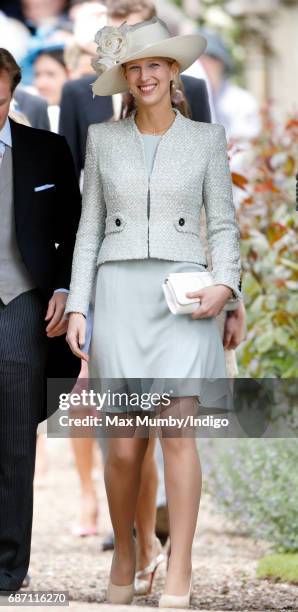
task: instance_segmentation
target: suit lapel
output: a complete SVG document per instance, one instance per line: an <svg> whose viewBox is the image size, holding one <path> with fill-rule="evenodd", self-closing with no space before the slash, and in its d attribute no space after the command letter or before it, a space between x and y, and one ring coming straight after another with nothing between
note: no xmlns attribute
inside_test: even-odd
<svg viewBox="0 0 298 612"><path fill-rule="evenodd" d="M10 119L10 123L12 139L12 152L13 174L13 192L16 228L20 228L25 221L29 205L33 196L33 189L32 185L34 174L34 160L30 154L30 139L24 138L24 131L23 126L19 126L17 123ZM28 134L31 132L28 128Z"/></svg>

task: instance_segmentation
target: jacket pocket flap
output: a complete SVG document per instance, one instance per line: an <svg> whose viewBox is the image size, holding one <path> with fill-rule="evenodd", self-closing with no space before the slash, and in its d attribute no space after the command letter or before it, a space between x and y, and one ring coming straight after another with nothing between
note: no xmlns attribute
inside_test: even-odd
<svg viewBox="0 0 298 612"><path fill-rule="evenodd" d="M121 232L124 228L126 224L126 222L122 214L117 212L112 214L111 214L106 217L105 226L105 234L107 234L117 232Z"/></svg>
<svg viewBox="0 0 298 612"><path fill-rule="evenodd" d="M198 236L199 234L199 218L187 212L183 211L178 211L175 216L174 223L176 230L181 232L192 233Z"/></svg>

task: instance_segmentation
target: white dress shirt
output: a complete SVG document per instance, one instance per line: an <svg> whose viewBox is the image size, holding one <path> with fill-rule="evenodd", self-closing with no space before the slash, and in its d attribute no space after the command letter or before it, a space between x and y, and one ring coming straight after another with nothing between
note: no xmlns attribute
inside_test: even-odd
<svg viewBox="0 0 298 612"><path fill-rule="evenodd" d="M1 130L0 131L0 167L5 153L5 146L13 147L12 146L12 142L10 125L8 117L7 118Z"/></svg>
<svg viewBox="0 0 298 612"><path fill-rule="evenodd" d="M112 95L112 99L113 111L115 120L119 120L120 119L120 115L122 103L122 94L120 93L116 94L114 94Z"/></svg>

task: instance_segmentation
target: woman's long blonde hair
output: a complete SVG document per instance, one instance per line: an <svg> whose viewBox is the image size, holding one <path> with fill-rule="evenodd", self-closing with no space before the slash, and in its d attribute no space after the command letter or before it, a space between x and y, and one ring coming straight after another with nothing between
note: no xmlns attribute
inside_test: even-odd
<svg viewBox="0 0 298 612"><path fill-rule="evenodd" d="M184 87L182 80L178 72L176 76L171 80L170 85L170 92L172 107L176 108L187 118L191 117L191 112L189 104L186 98ZM123 93L120 119L129 116L136 107L135 100L133 96L130 92ZM172 64L175 60L171 58L163 58Z"/></svg>

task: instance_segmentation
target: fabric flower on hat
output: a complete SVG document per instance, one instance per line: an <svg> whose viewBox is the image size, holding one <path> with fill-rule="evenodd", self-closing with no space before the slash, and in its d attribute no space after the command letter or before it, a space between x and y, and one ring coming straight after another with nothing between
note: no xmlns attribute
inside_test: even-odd
<svg viewBox="0 0 298 612"><path fill-rule="evenodd" d="M110 26L106 26L100 29L95 36L95 41L97 44L97 53L100 59L94 58L91 63L96 72L100 74L108 68L110 68L121 61L126 56L128 47L128 41L127 34L129 27L125 21L119 28Z"/></svg>

